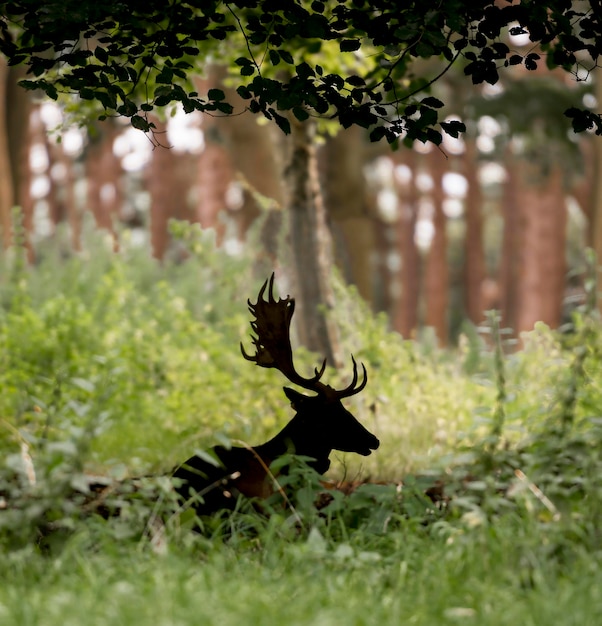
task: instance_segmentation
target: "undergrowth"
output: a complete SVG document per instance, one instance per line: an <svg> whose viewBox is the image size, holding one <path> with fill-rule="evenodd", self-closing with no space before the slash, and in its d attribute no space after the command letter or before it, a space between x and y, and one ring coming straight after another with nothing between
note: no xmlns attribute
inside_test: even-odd
<svg viewBox="0 0 602 626"><path fill-rule="evenodd" d="M349 401L349 408L383 443L368 460L337 454L327 487L300 459L286 459L294 468L279 479L275 498L257 507L241 501L237 513L201 520L203 533L190 531L198 522L175 498L168 473L179 461L216 443L262 442L291 418L278 373L252 367L241 358L238 345L248 334L246 303L264 279L246 256L230 257L215 247L210 235L182 225L175 227L191 253L186 263L160 266L132 247L115 256L90 234L86 256L59 260L49 251L36 268L27 269L18 254L1 260L0 313L0 546L6 566L0 576L0 623L148 623L159 601L170 605L164 624L188 623L191 616L208 623L240 623L242 612L223 606L233 594L246 606L246 623L264 623L266 614L286 623L445 623L474 618L475 623L547 623L564 610L564 623L583 623L601 607L599 568L602 494L602 330L597 311L593 261L587 270L585 303L559 332L540 326L522 337L522 349L508 349L495 312L480 333L468 332L457 350L443 351L389 333L385 319L371 314L353 291L335 279L337 306L334 314L348 350L366 365L371 380L365 391ZM320 358L299 349L295 359L309 372ZM37 589L24 606L16 598L31 584ZM92 614L89 608L97 597L112 598ZM275 593L288 598L276 607L268 603ZM149 608L126 599L139 594ZM571 609L570 596L580 599L579 610ZM47 560L51 559L53 576L44 575ZM56 602L58 579L65 589ZM543 601L553 593L554 607Z"/></svg>

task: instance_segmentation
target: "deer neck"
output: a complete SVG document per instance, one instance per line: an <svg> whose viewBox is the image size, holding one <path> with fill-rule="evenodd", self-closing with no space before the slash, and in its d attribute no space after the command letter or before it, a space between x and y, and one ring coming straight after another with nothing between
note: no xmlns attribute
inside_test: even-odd
<svg viewBox="0 0 602 626"><path fill-rule="evenodd" d="M330 465L329 456L333 449L320 441L320 433L314 432L308 432L307 426L297 414L277 435L267 442L253 449L268 465L277 458L287 453L291 453L312 458L316 460L308 463L319 473L324 473Z"/></svg>

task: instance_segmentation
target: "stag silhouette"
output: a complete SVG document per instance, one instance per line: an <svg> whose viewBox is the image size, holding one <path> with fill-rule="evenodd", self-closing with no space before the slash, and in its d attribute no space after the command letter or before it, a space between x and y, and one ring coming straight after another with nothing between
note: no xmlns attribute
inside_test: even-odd
<svg viewBox="0 0 602 626"><path fill-rule="evenodd" d="M321 380L326 367L326 358L311 378L302 377L294 368L290 334L290 326L296 303L291 297L276 300L273 295L274 273L261 287L255 305L248 301L249 310L255 318L250 324L256 336L251 336L256 355L247 355L241 342L241 350L244 358L262 367L278 369L291 383L316 394L309 396L284 386L284 391L296 413L286 426L274 437L265 443L251 447L213 447L213 453L218 462L217 466L195 455L179 466L173 474L177 491L181 497L195 508L197 515L207 515L222 509L232 509L239 495L256 498L267 498L273 491L273 482L268 475L268 467L278 458L289 453L311 458L309 465L322 475L330 466L329 454L334 450L357 453L366 456L379 447L379 440L371 433L342 405L341 400L356 394L363 390L367 383L367 371L362 363L362 381L358 385L358 366L352 355L353 373L351 384L342 390L336 390ZM263 299L267 288L269 297Z"/></svg>

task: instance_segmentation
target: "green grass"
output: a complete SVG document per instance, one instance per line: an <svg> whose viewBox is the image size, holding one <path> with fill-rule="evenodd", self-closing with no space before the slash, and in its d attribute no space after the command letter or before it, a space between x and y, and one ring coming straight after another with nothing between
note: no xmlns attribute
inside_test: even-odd
<svg viewBox="0 0 602 626"><path fill-rule="evenodd" d="M229 438L257 444L275 433L291 416L279 373L250 366L239 354L238 342L249 334L245 298L253 296L264 278L252 272L250 258L227 258L206 235L186 228L180 233L194 253L186 264L159 266L135 249L115 258L90 236L88 258L57 259L52 250L34 271L2 260L0 293L0 626L44 625L312 624L487 624L597 624L602 613L602 576L599 522L602 512L602 328L591 307L575 314L571 332L562 334L541 327L523 338L524 348L505 357L468 329L458 349L446 352L390 334L384 318L372 315L352 291L336 282L336 316L347 350L366 364L370 377L367 389L347 402L352 412L383 441L380 449L367 459L335 453L330 478L367 479L392 484L363 486L347 497L335 492L330 506L316 510L317 478L298 469L299 488L291 497L302 524L295 523L292 509L276 506L271 516L235 515L206 535L190 532L186 515L175 515L169 482L148 479L135 494L119 494L122 516L107 521L83 514L74 493L86 471L119 477L165 472L195 450ZM439 508L422 495L429 474L445 477L450 504ZM320 358L299 349L295 357L308 372ZM344 382L350 372L327 372L335 384Z"/></svg>
<svg viewBox="0 0 602 626"><path fill-rule="evenodd" d="M470 624L507 625L552 624L574 625L596 624L602 609L602 575L595 556L578 549L561 565L549 557L545 533L521 519L506 518L496 525L460 536L431 532L410 523L380 538L350 536L348 542L334 544L315 534L298 541L275 541L248 546L216 544L180 546L163 555L152 554L148 547L105 542L92 552L83 537L76 538L57 556L51 559L32 554L12 554L3 560L0 589L0 623L20 626L143 625L213 624L217 625L320 624Z"/></svg>

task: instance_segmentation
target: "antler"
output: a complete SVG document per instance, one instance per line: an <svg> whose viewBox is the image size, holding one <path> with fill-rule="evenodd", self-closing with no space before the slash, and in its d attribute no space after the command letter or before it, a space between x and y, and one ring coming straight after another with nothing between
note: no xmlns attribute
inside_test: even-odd
<svg viewBox="0 0 602 626"><path fill-rule="evenodd" d="M356 386L358 379L357 364L352 354L351 357L353 364L353 376L352 381L349 386L342 390L336 391L335 392L338 398L342 398L349 397L358 393L363 390L367 383L368 379L367 372L365 367L363 363L361 365L363 373L363 379L360 385L357 388Z"/></svg>
<svg viewBox="0 0 602 626"><path fill-rule="evenodd" d="M269 279L265 281L259 292L257 301L254 305L248 300L249 311L255 318L250 324L256 336L250 335L256 351L255 356L249 356L245 351L241 341L240 347L244 358L266 368L276 368L286 376L289 381L311 391L320 392L339 398L348 397L360 392L365 386L367 382L367 371L362 363L363 379L361 384L356 387L358 380L357 364L352 355L353 367L353 378L349 386L339 392L320 380L326 368L326 358L320 368L315 368L315 375L310 378L303 377L296 370L293 363L292 349L290 339L290 326L295 307L295 300L289 297L276 300L273 295L274 272ZM264 294L269 284L268 299L264 300Z"/></svg>

